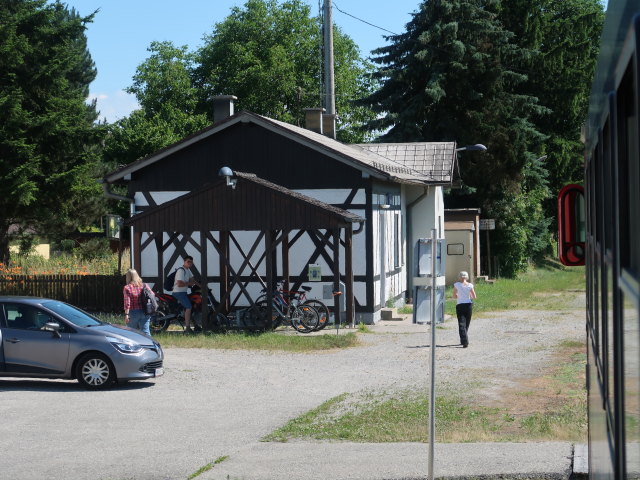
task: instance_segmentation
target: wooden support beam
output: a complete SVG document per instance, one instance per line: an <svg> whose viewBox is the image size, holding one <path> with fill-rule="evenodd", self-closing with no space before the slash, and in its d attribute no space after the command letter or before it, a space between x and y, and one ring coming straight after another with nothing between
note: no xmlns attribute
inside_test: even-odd
<svg viewBox="0 0 640 480"><path fill-rule="evenodd" d="M355 312L353 266L353 243L352 239L353 235L352 229L352 225L345 228L345 292L346 296L345 299L346 313L347 317L346 321L351 322L352 326L355 326Z"/></svg>
<svg viewBox="0 0 640 480"><path fill-rule="evenodd" d="M283 230L281 236L282 234L282 264L283 286L283 290L288 291L290 287L290 283L289 254L289 230Z"/></svg>
<svg viewBox="0 0 640 480"><path fill-rule="evenodd" d="M141 272L141 268L142 264L141 260L142 256L141 251L141 246L142 232L135 231L134 236L134 267L137 272Z"/></svg>
<svg viewBox="0 0 640 480"><path fill-rule="evenodd" d="M163 255L164 251L162 247L162 239L163 233L158 231L154 238L157 255L157 265L158 279L155 285L157 291L162 293L165 275L164 268Z"/></svg>
<svg viewBox="0 0 640 480"><path fill-rule="evenodd" d="M333 251L333 263L332 267L333 275L333 292L340 291L340 241L339 243L340 235L340 229L333 229L333 236L334 238L332 247ZM338 326L341 322L340 301L339 295L334 295L334 321ZM346 294L342 291L342 295Z"/></svg>
<svg viewBox="0 0 640 480"><path fill-rule="evenodd" d="M266 265L266 275L267 285L266 290L267 308L266 310L267 318L265 319L267 328L272 328L272 315L268 312L271 312L273 308L273 293L275 289L274 272L273 268L274 266L274 252L272 251L275 233L272 231L267 231L265 237Z"/></svg>
<svg viewBox="0 0 640 480"><path fill-rule="evenodd" d="M230 304L229 293L231 289L229 282L230 282L229 273L229 269L225 260L229 258L229 231L220 231L219 244L220 244L219 255L220 286L220 300L223 305L224 311L228 313L230 310Z"/></svg>
<svg viewBox="0 0 640 480"><path fill-rule="evenodd" d="M201 307L202 323L203 329L208 330L213 327L209 324L208 297L208 279L207 232L203 229L206 227L201 226L200 236L201 256L201 266L200 270L201 276L200 282L201 292Z"/></svg>

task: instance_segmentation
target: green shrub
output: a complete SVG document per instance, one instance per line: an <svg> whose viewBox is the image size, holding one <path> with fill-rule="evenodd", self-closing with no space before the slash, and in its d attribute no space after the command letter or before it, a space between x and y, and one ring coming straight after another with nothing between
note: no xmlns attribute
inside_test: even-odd
<svg viewBox="0 0 640 480"><path fill-rule="evenodd" d="M82 260L94 260L108 257L112 255L109 245L109 240L105 238L93 238L85 242L84 242L74 249L74 254Z"/></svg>

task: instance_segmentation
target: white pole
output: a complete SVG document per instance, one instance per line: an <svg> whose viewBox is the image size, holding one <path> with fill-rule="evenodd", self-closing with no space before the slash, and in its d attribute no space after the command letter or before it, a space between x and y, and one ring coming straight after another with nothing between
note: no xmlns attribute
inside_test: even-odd
<svg viewBox="0 0 640 480"><path fill-rule="evenodd" d="M436 354L436 286L437 274L436 270L437 240L437 230L432 228L432 265L431 269L432 277L431 300L431 346L430 384L429 399L429 445L428 468L428 476L429 480L434 480L434 462L435 440L435 376Z"/></svg>

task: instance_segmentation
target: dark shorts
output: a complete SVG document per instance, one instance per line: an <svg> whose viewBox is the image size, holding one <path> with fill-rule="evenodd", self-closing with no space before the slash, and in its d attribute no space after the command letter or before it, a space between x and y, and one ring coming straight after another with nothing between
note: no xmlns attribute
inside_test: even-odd
<svg viewBox="0 0 640 480"><path fill-rule="evenodd" d="M185 292L174 292L173 291L172 296L177 299L182 306L186 309L191 309L192 305L187 293Z"/></svg>

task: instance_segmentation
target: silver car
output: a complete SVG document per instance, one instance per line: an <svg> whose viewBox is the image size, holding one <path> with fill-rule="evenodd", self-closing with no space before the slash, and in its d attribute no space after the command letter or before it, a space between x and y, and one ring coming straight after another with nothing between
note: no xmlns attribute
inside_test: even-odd
<svg viewBox="0 0 640 480"><path fill-rule="evenodd" d="M159 343L141 332L125 327L105 323L82 310L60 301L42 298L13 296L0 296L0 377L27 377L77 379L80 384L89 389L99 389L108 388L118 381L138 380L157 377L163 374L163 352Z"/></svg>

